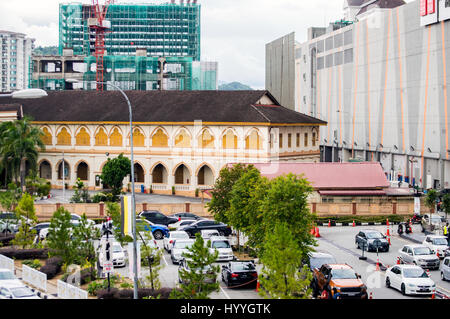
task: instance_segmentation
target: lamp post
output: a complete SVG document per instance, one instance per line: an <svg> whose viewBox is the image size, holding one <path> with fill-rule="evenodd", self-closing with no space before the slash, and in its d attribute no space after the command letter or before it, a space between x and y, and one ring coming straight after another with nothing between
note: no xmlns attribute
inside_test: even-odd
<svg viewBox="0 0 450 319"><path fill-rule="evenodd" d="M96 84L101 84L108 85L114 88L120 92L125 99L127 103L129 111L129 120L130 134L131 170L132 192L132 210L133 214L132 223L133 247L133 267L134 277L133 281L134 285L134 299L138 299L138 285L137 262L137 253L136 230L136 214L135 195L134 172L134 166L133 143L133 139L132 116L132 109L131 104L128 97L122 89L115 85L107 82L96 82ZM75 79L67 79L66 82L73 83L78 83L79 81Z"/></svg>
<svg viewBox="0 0 450 319"><path fill-rule="evenodd" d="M47 96L47 92L41 89L23 89L25 90L20 90L7 94L1 94L0 97L9 97L17 99L35 99L45 97Z"/></svg>

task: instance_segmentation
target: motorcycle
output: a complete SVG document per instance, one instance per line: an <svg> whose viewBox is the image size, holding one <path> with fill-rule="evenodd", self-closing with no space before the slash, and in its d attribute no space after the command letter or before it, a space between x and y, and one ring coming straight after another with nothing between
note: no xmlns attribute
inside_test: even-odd
<svg viewBox="0 0 450 319"><path fill-rule="evenodd" d="M414 214L414 215L411 220L412 223L415 224L420 224L422 220L423 216L419 214Z"/></svg>
<svg viewBox="0 0 450 319"><path fill-rule="evenodd" d="M401 235L405 232L407 234L413 233L410 225L406 222L401 222L403 223L399 223L397 231L399 235Z"/></svg>

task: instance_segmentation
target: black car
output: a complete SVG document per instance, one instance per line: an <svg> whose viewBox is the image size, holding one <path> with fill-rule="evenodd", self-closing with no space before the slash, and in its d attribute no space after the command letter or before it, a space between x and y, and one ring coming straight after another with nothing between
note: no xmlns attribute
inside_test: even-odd
<svg viewBox="0 0 450 319"><path fill-rule="evenodd" d="M196 215L192 213L186 212L179 212L181 213L177 213L167 216L170 217L176 218L178 219L180 218L181 220L188 219L193 219L198 220L203 219L203 218Z"/></svg>
<svg viewBox="0 0 450 319"><path fill-rule="evenodd" d="M357 249L363 249L367 251L377 251L377 245L380 253L381 251L388 252L389 250L389 243L385 235L376 230L361 230L355 237L355 244Z"/></svg>
<svg viewBox="0 0 450 319"><path fill-rule="evenodd" d="M199 220L187 226L180 227L178 230L181 231L186 231L191 237L195 237L195 234L200 232L202 230L216 230L218 231L220 236L229 236L232 232L231 227L223 223L212 220Z"/></svg>
<svg viewBox="0 0 450 319"><path fill-rule="evenodd" d="M178 222L178 218L170 217L167 216L158 211L142 211L139 215L139 217L144 218L154 224L158 224L167 226L170 224Z"/></svg>
<svg viewBox="0 0 450 319"><path fill-rule="evenodd" d="M222 281L228 286L226 287L237 286L256 287L257 283L258 275L255 265L253 261L232 261L227 264L222 266L221 277L222 275Z"/></svg>

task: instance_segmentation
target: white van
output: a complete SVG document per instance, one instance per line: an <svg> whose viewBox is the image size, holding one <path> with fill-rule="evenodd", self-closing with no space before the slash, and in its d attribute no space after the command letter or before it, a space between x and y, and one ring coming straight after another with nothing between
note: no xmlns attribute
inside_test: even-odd
<svg viewBox="0 0 450 319"><path fill-rule="evenodd" d="M235 259L229 240L225 237L221 236L213 236L209 239L210 241L208 246L210 253L214 253L217 249L218 255L216 261L231 261Z"/></svg>

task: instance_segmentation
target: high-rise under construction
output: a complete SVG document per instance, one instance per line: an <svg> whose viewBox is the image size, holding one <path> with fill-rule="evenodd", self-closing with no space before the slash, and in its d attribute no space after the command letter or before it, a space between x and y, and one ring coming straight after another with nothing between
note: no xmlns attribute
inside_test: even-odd
<svg viewBox="0 0 450 319"><path fill-rule="evenodd" d="M108 55L134 55L137 48L141 49L145 48L149 56L161 56L168 57L172 56L183 57L187 56L192 57L194 61L200 61L200 19L201 5L194 1L176 3L172 1L171 3L161 4L132 4L126 3L110 4L105 18L111 26L105 36L105 48ZM90 27L94 16L93 6L79 3L69 3L59 5L59 55L63 49L69 47L73 49L75 55L92 55L95 49L95 35Z"/></svg>

